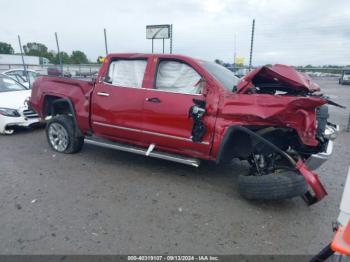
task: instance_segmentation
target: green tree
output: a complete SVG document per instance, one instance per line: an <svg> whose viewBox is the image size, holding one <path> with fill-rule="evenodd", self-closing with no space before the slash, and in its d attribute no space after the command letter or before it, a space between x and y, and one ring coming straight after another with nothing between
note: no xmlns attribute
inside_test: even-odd
<svg viewBox="0 0 350 262"><path fill-rule="evenodd" d="M43 56L47 54L48 53L48 49L44 44L35 42L28 42L27 44L23 46L24 53L27 55L36 56Z"/></svg>
<svg viewBox="0 0 350 262"><path fill-rule="evenodd" d="M52 63L55 63L55 54L54 56L53 52L49 52L47 47L44 44L35 42L28 42L27 44L23 46L24 52L26 55L33 56L45 57L46 58Z"/></svg>
<svg viewBox="0 0 350 262"><path fill-rule="evenodd" d="M11 45L12 44L9 44L4 42L0 42L0 54L14 54L14 50Z"/></svg>
<svg viewBox="0 0 350 262"><path fill-rule="evenodd" d="M84 52L77 50L76 51L72 51L72 53L70 57L70 60L72 64L85 64L89 62L87 58L87 57Z"/></svg>
<svg viewBox="0 0 350 262"><path fill-rule="evenodd" d="M61 55L63 65L64 64L70 64L71 62L70 56L68 55L69 54L63 51L61 51L60 53ZM55 64L59 64L60 62L58 52L55 56L54 62Z"/></svg>
<svg viewBox="0 0 350 262"><path fill-rule="evenodd" d="M46 57L48 59L50 59L48 60L52 63L56 63L55 62L56 53L54 51L50 51L46 54L47 55L43 57Z"/></svg>

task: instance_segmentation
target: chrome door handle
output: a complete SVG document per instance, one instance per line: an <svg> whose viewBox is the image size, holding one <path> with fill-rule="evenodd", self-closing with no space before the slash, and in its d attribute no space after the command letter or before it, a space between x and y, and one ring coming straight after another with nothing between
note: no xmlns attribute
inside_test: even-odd
<svg viewBox="0 0 350 262"><path fill-rule="evenodd" d="M148 102L159 103L162 101L160 99L156 97L151 97L153 98L146 98L147 103Z"/></svg>
<svg viewBox="0 0 350 262"><path fill-rule="evenodd" d="M108 97L110 94L103 92L98 92L97 95L102 96Z"/></svg>

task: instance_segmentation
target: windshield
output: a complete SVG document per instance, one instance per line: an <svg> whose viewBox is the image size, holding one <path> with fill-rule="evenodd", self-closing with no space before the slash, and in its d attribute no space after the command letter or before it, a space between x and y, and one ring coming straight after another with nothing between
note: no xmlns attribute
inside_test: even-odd
<svg viewBox="0 0 350 262"><path fill-rule="evenodd" d="M0 75L0 92L1 92L17 91L26 90L26 88L20 84L16 82L16 81L9 77L3 76Z"/></svg>
<svg viewBox="0 0 350 262"><path fill-rule="evenodd" d="M345 70L344 73L344 75L350 75L350 70Z"/></svg>
<svg viewBox="0 0 350 262"><path fill-rule="evenodd" d="M226 68L214 62L202 61L201 63L206 70L218 81L224 86L224 88L230 91L233 91L233 89L238 83L240 79L234 75L235 74Z"/></svg>

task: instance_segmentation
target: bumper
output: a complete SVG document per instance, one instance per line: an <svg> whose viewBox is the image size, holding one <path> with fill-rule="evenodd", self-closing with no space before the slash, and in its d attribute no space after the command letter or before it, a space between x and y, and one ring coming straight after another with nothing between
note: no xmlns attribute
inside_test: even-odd
<svg viewBox="0 0 350 262"><path fill-rule="evenodd" d="M23 116L17 117L0 116L0 134L12 134L13 132L13 127L29 127L34 124L42 122L41 121L41 119L37 117L35 118L28 118Z"/></svg>
<svg viewBox="0 0 350 262"><path fill-rule="evenodd" d="M308 168L312 170L314 170L318 168L325 162L329 159L332 154L333 150L334 142L331 140L329 140L327 146L326 150L327 151L316 154L311 155L307 160L305 163Z"/></svg>
<svg viewBox="0 0 350 262"><path fill-rule="evenodd" d="M307 183L310 187L312 189L313 193L307 192L304 196L305 201L310 205L311 205L319 201L324 198L327 194L327 192L319 179L318 174L315 173L310 170L309 169L302 160L299 160L296 164L296 169L298 169L301 174L302 175L303 175Z"/></svg>

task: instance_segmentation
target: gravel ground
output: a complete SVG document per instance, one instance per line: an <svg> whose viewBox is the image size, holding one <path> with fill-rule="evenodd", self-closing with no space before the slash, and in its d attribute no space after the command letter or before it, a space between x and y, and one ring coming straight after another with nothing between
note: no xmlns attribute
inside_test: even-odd
<svg viewBox="0 0 350 262"><path fill-rule="evenodd" d="M0 136L1 181L0 186L0 254L7 254L167 254L315 254L330 240L332 235L331 224L336 218L347 171L350 161L349 147L350 141L350 133L342 132L336 142L335 150L331 160L319 169L319 174L329 193L327 197L319 203L310 207L306 206L301 198L271 203L248 202L238 194L236 182L238 174L247 172L247 166L239 161L233 162L231 166L218 167L211 163L205 163L198 169L178 164L87 145L79 154L67 155L55 153L48 147L43 129L19 132L11 136ZM332 99L350 107L350 87L339 87L334 79L317 80ZM349 110L331 109L331 118L340 123L345 128Z"/></svg>

